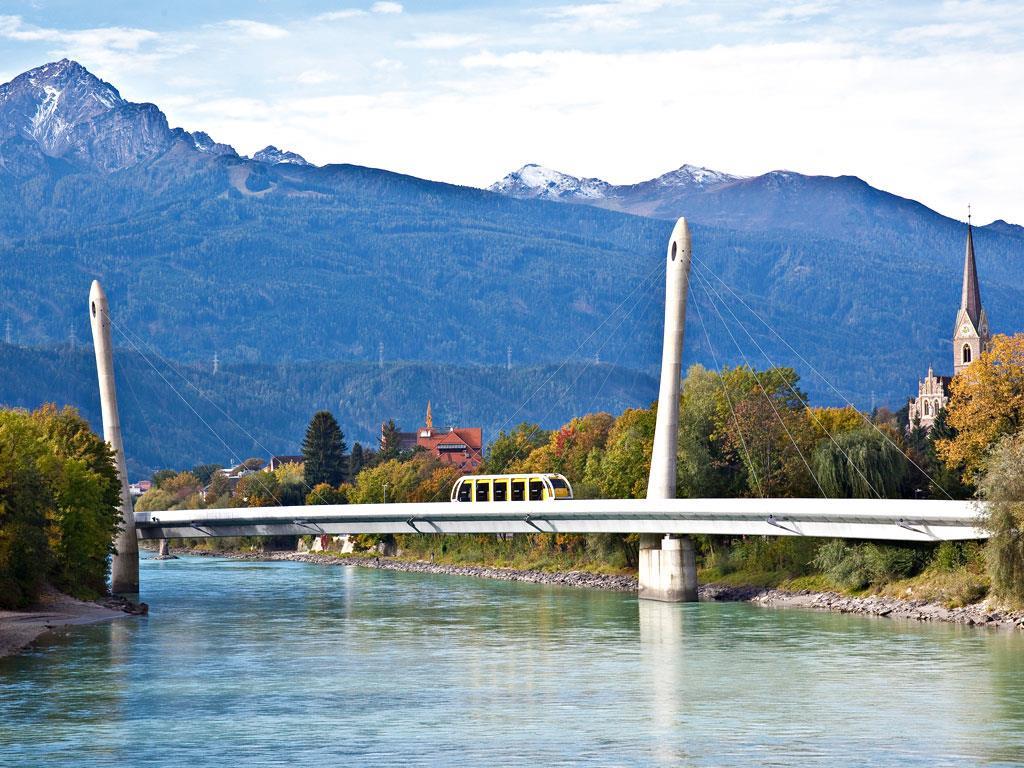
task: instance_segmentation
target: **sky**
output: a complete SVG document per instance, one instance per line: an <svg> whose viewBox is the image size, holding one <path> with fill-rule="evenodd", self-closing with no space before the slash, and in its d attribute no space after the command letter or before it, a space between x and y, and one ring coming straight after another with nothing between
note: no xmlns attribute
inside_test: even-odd
<svg viewBox="0 0 1024 768"><path fill-rule="evenodd" d="M355 163L466 185L485 186L526 163L538 163L575 175L627 184L651 178L687 163L745 176L782 168L809 174L852 175L963 220L969 203L979 223L1000 219L1024 224L1024 8L1019 1L897 2L626 0L583 2L328 0L188 0L139 2L0 0L0 83L34 66L67 56L117 87L127 100L155 102L173 125L202 131L248 155L269 144L298 152L314 163Z"/></svg>

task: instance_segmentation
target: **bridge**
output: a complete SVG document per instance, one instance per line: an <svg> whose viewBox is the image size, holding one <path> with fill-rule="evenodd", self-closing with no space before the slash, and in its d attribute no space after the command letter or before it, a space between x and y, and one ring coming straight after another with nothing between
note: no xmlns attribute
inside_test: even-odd
<svg viewBox="0 0 1024 768"><path fill-rule="evenodd" d="M113 448L122 482L122 529L118 536L112 570L112 590L119 594L139 593L138 541L212 537L340 534L581 533L640 533L639 597L667 601L693 601L697 594L696 564L692 534L832 537L912 542L930 542L986 538L980 503L963 501L805 498L675 499L678 407L658 409L646 499L563 500L540 502L409 503L180 510L134 513L128 488L114 382L108 301L97 281L90 292L90 315L97 361L105 439ZM659 403L679 403L687 297L692 253L688 224L681 217L673 230L666 253L666 306Z"/></svg>

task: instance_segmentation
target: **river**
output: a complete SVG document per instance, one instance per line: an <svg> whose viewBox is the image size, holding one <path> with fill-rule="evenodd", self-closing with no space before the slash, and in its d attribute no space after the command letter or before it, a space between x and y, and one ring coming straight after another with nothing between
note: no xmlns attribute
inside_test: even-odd
<svg viewBox="0 0 1024 768"><path fill-rule="evenodd" d="M0 766L139 766L447 766L662 765L724 766L910 766L1019 765L1024 763L1024 639L1019 634L737 604L670 605L641 602L627 594L345 567L185 558L173 561L143 561L142 581L151 616L70 629L0 662Z"/></svg>

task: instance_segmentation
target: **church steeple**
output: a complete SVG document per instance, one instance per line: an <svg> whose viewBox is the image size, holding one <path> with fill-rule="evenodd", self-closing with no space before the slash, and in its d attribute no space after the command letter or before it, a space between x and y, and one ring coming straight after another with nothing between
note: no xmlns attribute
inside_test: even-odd
<svg viewBox="0 0 1024 768"><path fill-rule="evenodd" d="M425 425L427 430L432 430L433 425L432 418L431 402L428 400L426 412L426 420Z"/></svg>
<svg viewBox="0 0 1024 768"><path fill-rule="evenodd" d="M982 310L973 241L972 227L969 216L968 224L963 279L961 309L965 311L976 328L979 324Z"/></svg>
<svg viewBox="0 0 1024 768"><path fill-rule="evenodd" d="M981 302L970 212L968 217L961 303L958 313L953 337L954 373L959 373L980 356L988 347L990 340L987 317Z"/></svg>

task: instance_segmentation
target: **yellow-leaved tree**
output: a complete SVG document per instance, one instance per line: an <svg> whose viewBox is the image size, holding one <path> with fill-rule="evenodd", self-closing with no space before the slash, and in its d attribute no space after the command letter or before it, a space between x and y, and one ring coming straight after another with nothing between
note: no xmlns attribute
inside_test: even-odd
<svg viewBox="0 0 1024 768"><path fill-rule="evenodd" d="M946 409L946 421L955 432L954 436L937 441L938 454L950 468L962 468L965 480L974 484L984 469L988 455L1003 436L1016 434L1024 425L1024 333L1012 336L998 335L994 337L990 346L977 360L953 379L951 386L951 397Z"/></svg>

